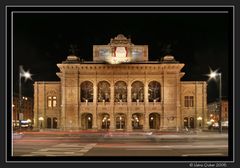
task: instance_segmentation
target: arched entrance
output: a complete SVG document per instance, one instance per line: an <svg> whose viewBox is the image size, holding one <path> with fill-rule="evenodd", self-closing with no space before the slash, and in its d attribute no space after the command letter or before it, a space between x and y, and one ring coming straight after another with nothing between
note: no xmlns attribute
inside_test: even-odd
<svg viewBox="0 0 240 168"><path fill-rule="evenodd" d="M125 129L125 126L126 118L124 114L120 113L121 114L117 114L116 117L116 129L122 130L120 129Z"/></svg>
<svg viewBox="0 0 240 168"><path fill-rule="evenodd" d="M47 128L51 128L52 120L49 116L47 119Z"/></svg>
<svg viewBox="0 0 240 168"><path fill-rule="evenodd" d="M152 129L159 129L160 127L160 114L156 113L151 113L149 116L149 128Z"/></svg>
<svg viewBox="0 0 240 168"><path fill-rule="evenodd" d="M139 113L134 113L132 116L132 128L135 130L142 130L143 128L144 121L143 116L143 114Z"/></svg>
<svg viewBox="0 0 240 168"><path fill-rule="evenodd" d="M106 113L103 113L101 116L101 128L104 129L109 129L110 125L110 115Z"/></svg>
<svg viewBox="0 0 240 168"><path fill-rule="evenodd" d="M85 129L92 129L92 124L93 118L91 113L85 113L84 115L83 113L81 119L82 117L81 122L82 120L81 124L82 122L82 128Z"/></svg>
<svg viewBox="0 0 240 168"><path fill-rule="evenodd" d="M57 127L57 118L55 116L53 119L53 128L56 129Z"/></svg>
<svg viewBox="0 0 240 168"><path fill-rule="evenodd" d="M184 128L188 128L188 117L185 117L184 120Z"/></svg>
<svg viewBox="0 0 240 168"><path fill-rule="evenodd" d="M190 117L190 128L194 128L194 118L192 117Z"/></svg>

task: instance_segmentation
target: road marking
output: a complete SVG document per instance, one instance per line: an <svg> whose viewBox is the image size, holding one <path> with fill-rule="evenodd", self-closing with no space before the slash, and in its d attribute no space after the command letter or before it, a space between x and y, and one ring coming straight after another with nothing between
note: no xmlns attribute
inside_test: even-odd
<svg viewBox="0 0 240 168"><path fill-rule="evenodd" d="M226 154L220 153L209 153L203 154L199 154L193 153L195 154L184 154L181 156L222 156Z"/></svg>
<svg viewBox="0 0 240 168"><path fill-rule="evenodd" d="M140 146L134 145L127 145L115 146L111 146L99 145L95 147L99 148L103 148L101 147L108 148L129 148L127 149L131 148L142 149L146 148L157 149L164 149L168 148L173 149L196 149L201 148L202 150L202 148L206 149L207 147L207 149L212 148L216 149L216 148L220 149L218 148L228 148L228 145L212 145L208 146L200 145L199 146L193 145L163 145L165 146L157 145L146 145L142 146L138 145Z"/></svg>
<svg viewBox="0 0 240 168"><path fill-rule="evenodd" d="M29 154L25 154L20 156L82 156L90 150L96 145L96 143L92 143L84 145L76 143L72 144L63 143L61 144L53 145L53 146L46 148L40 149L37 151L32 152Z"/></svg>
<svg viewBox="0 0 240 168"><path fill-rule="evenodd" d="M144 148L133 148L131 149L124 149L127 150L142 150L140 151L145 150L152 150L150 151L154 150L158 150L159 151L161 149L148 148L142 149ZM166 150L172 150L170 149L163 149Z"/></svg>

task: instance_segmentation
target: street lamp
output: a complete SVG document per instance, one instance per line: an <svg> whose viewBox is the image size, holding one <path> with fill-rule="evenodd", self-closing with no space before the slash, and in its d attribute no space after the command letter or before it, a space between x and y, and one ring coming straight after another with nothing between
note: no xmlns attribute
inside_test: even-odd
<svg viewBox="0 0 240 168"><path fill-rule="evenodd" d="M29 71L24 71L23 67L20 65L19 68L19 111L18 115L16 112L16 121L19 116L19 128L21 131L21 122L22 118L20 118L20 114L22 114L22 108L21 110L22 106L22 94L21 81L22 77L24 77L26 82L27 79L31 79L31 75Z"/></svg>
<svg viewBox="0 0 240 168"><path fill-rule="evenodd" d="M219 132L222 133L222 117L221 106L222 90L222 77L221 73L217 72L217 70L213 71L210 69L209 79L216 79L216 77L219 77Z"/></svg>

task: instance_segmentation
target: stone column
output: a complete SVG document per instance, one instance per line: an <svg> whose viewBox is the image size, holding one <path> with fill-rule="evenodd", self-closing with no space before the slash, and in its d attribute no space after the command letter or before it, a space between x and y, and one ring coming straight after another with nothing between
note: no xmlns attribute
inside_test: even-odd
<svg viewBox="0 0 240 168"><path fill-rule="evenodd" d="M115 118L113 112L110 116L110 131L114 131L115 129Z"/></svg>
<svg viewBox="0 0 240 168"><path fill-rule="evenodd" d="M131 83L129 81L127 88L127 99L128 105L131 105Z"/></svg>
<svg viewBox="0 0 240 168"><path fill-rule="evenodd" d="M181 97L180 90L180 79L179 74L176 74L176 86L177 84L176 89L176 99L177 97L176 102L177 109L176 120L176 130L177 132L180 131L181 127L181 122L182 122L180 111L180 106L181 102L180 102L181 100L180 95Z"/></svg>
<svg viewBox="0 0 240 168"><path fill-rule="evenodd" d="M128 131L132 131L132 122L131 118L132 120L132 116L130 112L131 111L128 111L127 118L127 128L126 126L127 130Z"/></svg>
<svg viewBox="0 0 240 168"><path fill-rule="evenodd" d="M113 81L110 87L110 103L113 107L114 103L114 84Z"/></svg>
<svg viewBox="0 0 240 168"><path fill-rule="evenodd" d="M93 122L92 129L98 129L97 126L97 81L95 81L93 85L93 120L92 118Z"/></svg>
<svg viewBox="0 0 240 168"><path fill-rule="evenodd" d="M128 131L132 131L132 122L131 118L132 120L131 109L131 84L129 80L128 82L128 84L127 89L128 87L127 92L128 96L127 97L128 109L127 107L128 111L126 117L126 130Z"/></svg>
<svg viewBox="0 0 240 168"><path fill-rule="evenodd" d="M144 131L149 131L149 117L148 113L145 113L144 116Z"/></svg>
<svg viewBox="0 0 240 168"><path fill-rule="evenodd" d="M148 105L148 84L146 80L145 79L144 93L144 104L147 105Z"/></svg>

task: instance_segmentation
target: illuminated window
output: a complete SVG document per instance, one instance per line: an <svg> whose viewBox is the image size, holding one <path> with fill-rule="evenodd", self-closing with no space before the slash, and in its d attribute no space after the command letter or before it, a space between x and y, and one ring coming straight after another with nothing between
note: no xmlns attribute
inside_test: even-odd
<svg viewBox="0 0 240 168"><path fill-rule="evenodd" d="M58 106L57 105L57 97L55 96L48 96L47 101L47 107L50 108Z"/></svg>
<svg viewBox="0 0 240 168"><path fill-rule="evenodd" d="M53 98L53 107L56 107L57 103L57 99L55 95Z"/></svg>
<svg viewBox="0 0 240 168"><path fill-rule="evenodd" d="M194 107L194 97L192 96L185 96L184 100L185 100L184 104L185 102L185 107Z"/></svg>
<svg viewBox="0 0 240 168"><path fill-rule="evenodd" d="M49 96L48 99L48 107L52 107L52 97Z"/></svg>

